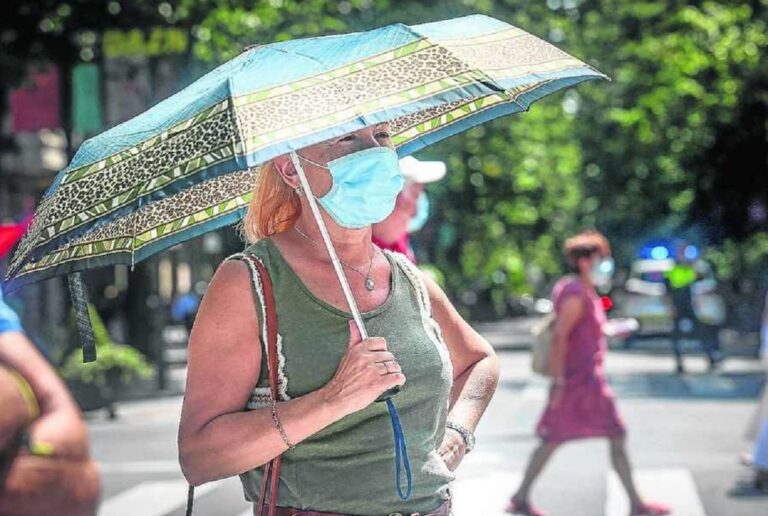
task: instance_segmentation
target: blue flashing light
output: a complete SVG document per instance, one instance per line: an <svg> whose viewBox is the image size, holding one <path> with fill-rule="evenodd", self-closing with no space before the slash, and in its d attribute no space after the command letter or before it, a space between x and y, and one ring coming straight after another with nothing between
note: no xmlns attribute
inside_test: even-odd
<svg viewBox="0 0 768 516"><path fill-rule="evenodd" d="M690 260L694 260L699 257L699 250L696 246L692 245L689 245L685 247L684 251L684 255L686 259Z"/></svg>
<svg viewBox="0 0 768 516"><path fill-rule="evenodd" d="M652 259L660 260L667 259L670 255L669 251L666 247L662 246L656 246L651 249L650 255Z"/></svg>

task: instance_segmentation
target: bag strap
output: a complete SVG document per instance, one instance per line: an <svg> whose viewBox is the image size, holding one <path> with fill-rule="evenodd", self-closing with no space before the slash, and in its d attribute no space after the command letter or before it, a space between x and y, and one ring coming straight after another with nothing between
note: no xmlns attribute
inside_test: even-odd
<svg viewBox="0 0 768 516"><path fill-rule="evenodd" d="M267 359L271 397L274 401L279 399L278 388L278 360L277 337L277 317L272 282L266 269L260 261L252 255L248 255L247 259L255 266L261 280L266 317L267 349ZM263 516L265 505L267 488L269 492L268 516L275 516L282 454L270 461L264 468L259 505L256 515Z"/></svg>
<svg viewBox="0 0 768 516"><path fill-rule="evenodd" d="M265 320L267 340L267 362L269 378L270 393L273 400L279 400L278 385L277 315L272 282L266 269L258 259L250 254L244 256L254 268L259 278L263 293L263 298L265 313ZM269 499L266 516L275 516L276 511L282 453L264 465L263 475L258 506L255 516L265 516L264 510L267 499L267 490L269 490ZM188 491L186 516L192 516L194 492L194 486L190 485ZM253 274L253 269L249 266L249 270Z"/></svg>

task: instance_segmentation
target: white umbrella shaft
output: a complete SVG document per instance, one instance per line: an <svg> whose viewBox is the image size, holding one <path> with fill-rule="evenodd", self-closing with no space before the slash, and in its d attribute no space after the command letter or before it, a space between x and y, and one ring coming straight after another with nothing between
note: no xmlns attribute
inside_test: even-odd
<svg viewBox="0 0 768 516"><path fill-rule="evenodd" d="M316 201L306 177L298 156L295 152L291 152L290 156L299 177L300 182L305 194L313 216L321 233L324 244L329 255L350 310L363 339L368 338L367 331L343 270L342 265L338 257L330 237Z"/></svg>

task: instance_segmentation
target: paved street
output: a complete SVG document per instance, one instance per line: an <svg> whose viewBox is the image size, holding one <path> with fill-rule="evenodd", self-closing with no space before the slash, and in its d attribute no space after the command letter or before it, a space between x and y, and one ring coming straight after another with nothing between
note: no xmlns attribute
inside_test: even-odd
<svg viewBox="0 0 768 516"><path fill-rule="evenodd" d="M762 381L755 362L741 357L729 360L717 375L706 374L703 358L690 357L688 374L682 378L672 374L673 362L670 355L640 351L613 351L609 358L610 381L620 401L620 409L630 429L630 450L641 490L648 498L673 504L677 516L747 516L768 514L768 498L731 498L727 493L736 481L749 478L749 470L738 464L737 455L749 449L742 436ZM187 489L176 463L176 432L181 400L177 397L121 404L119 421L110 422L100 414L89 415L94 454L103 469L104 499L100 513L104 516L139 515L144 516L183 515ZM502 381L478 433L478 445L459 470L455 486L456 516L494 516L503 514L501 508L517 482L535 441L532 430L544 402L547 382L530 374L527 353L517 348L523 337L503 334L514 329L501 325L484 325L480 327L499 350L502 361ZM551 515L576 516L627 515L626 499L608 464L607 444L591 440L570 444L558 451L534 490L535 501ZM195 515L242 516L250 514L237 479L229 479L198 488Z"/></svg>

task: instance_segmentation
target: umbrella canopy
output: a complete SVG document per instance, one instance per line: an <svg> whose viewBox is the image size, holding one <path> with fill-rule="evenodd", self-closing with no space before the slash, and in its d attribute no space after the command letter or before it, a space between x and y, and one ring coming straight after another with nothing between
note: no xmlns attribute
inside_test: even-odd
<svg viewBox="0 0 768 516"><path fill-rule="evenodd" d="M524 111L538 98L585 80L607 77L551 44L506 23L486 16L474 16L414 26L397 24L366 32L297 40L246 48L243 53L144 113L84 143L68 167L56 176L10 264L7 276L10 289L33 281L112 264L132 264L181 242L240 220L246 208L260 164L276 156L377 123L388 121L401 158L435 142L502 115Z"/></svg>

